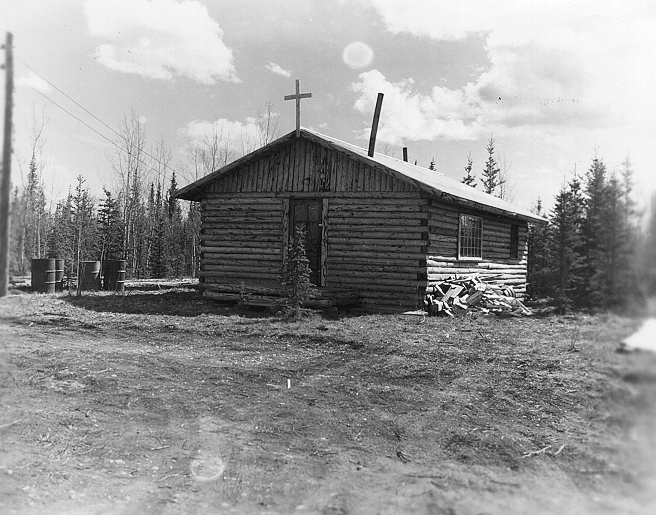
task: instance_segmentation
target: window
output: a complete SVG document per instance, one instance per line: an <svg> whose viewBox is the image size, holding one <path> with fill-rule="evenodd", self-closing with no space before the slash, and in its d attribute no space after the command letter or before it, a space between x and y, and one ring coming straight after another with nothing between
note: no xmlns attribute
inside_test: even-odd
<svg viewBox="0 0 656 515"><path fill-rule="evenodd" d="M511 225L510 240L510 259L518 259L519 255L519 225Z"/></svg>
<svg viewBox="0 0 656 515"><path fill-rule="evenodd" d="M468 215L460 215L459 241L458 250L458 257L461 259L482 259L482 218Z"/></svg>

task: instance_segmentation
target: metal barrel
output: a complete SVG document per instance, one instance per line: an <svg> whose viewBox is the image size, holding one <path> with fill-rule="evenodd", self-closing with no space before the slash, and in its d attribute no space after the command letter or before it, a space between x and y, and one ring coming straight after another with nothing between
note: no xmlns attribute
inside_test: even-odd
<svg viewBox="0 0 656 515"><path fill-rule="evenodd" d="M62 292L63 290L64 268L65 260L63 259L55 259L55 291Z"/></svg>
<svg viewBox="0 0 656 515"><path fill-rule="evenodd" d="M104 271L103 284L104 290L117 292L121 293L125 291L126 260L104 260Z"/></svg>
<svg viewBox="0 0 656 515"><path fill-rule="evenodd" d="M55 293L55 277L56 273L55 268L55 259L32 259L31 273L32 285L32 290L43 293Z"/></svg>
<svg viewBox="0 0 656 515"><path fill-rule="evenodd" d="M100 289L101 280L100 267L100 261L83 261L81 264L81 274L80 272L81 282L80 289L84 291L96 291Z"/></svg>

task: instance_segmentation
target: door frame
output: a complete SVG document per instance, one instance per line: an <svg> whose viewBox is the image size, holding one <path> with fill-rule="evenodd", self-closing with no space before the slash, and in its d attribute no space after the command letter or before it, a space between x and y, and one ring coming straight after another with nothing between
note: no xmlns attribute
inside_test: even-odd
<svg viewBox="0 0 656 515"><path fill-rule="evenodd" d="M319 249L319 268L318 272L319 278L319 283L315 286L320 287L326 286L327 273L328 241L328 199L317 197L312 198L304 197L291 197L283 199L283 225L282 250L283 266L287 259L288 249L292 227L292 204L298 201L298 203L315 201L319 203L321 211L320 218L321 239Z"/></svg>

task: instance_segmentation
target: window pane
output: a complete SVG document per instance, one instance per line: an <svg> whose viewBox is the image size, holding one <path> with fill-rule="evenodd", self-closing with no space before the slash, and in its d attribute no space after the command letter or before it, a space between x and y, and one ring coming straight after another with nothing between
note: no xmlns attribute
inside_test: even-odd
<svg viewBox="0 0 656 515"><path fill-rule="evenodd" d="M459 253L459 257L468 258L478 258L482 257L482 218L465 215L461 215L460 220L460 230Z"/></svg>

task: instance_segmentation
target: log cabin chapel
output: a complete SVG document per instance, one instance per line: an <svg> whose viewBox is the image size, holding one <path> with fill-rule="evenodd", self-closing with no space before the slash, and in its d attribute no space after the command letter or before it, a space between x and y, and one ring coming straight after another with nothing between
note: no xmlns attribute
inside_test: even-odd
<svg viewBox="0 0 656 515"><path fill-rule="evenodd" d="M235 302L245 296L251 304L269 304L281 299L281 278L290 240L296 227L306 230L306 252L311 266L311 279L322 297L336 304L357 302L367 312L399 312L421 308L427 289L444 279L476 274L483 280L511 286L520 297L526 292L528 224L545 221L534 214L434 171L335 139L298 126L296 130L175 192L175 198L202 203L200 290L206 297Z"/></svg>

